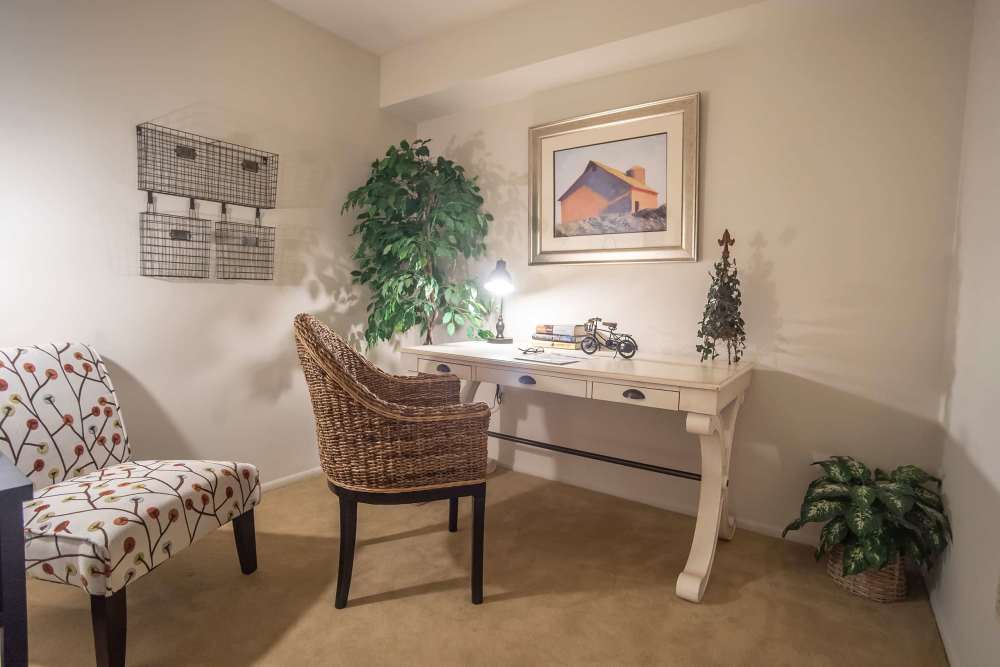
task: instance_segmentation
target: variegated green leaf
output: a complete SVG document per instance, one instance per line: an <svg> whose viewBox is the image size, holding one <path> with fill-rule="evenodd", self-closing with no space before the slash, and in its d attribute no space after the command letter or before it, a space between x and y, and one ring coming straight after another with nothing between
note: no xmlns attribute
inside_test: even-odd
<svg viewBox="0 0 1000 667"><path fill-rule="evenodd" d="M781 535L783 539L789 531L798 530L804 525L798 518L787 525L784 529Z"/></svg>
<svg viewBox="0 0 1000 667"><path fill-rule="evenodd" d="M888 508L890 512L896 515L902 516L913 507L914 501L911 488L905 485L894 483L879 483L876 491L879 499ZM897 491L909 491L909 493L903 492Z"/></svg>
<svg viewBox="0 0 1000 667"><path fill-rule="evenodd" d="M867 566L864 549L860 543L854 543L845 547L843 558L843 575L847 576L857 574L864 571Z"/></svg>
<svg viewBox="0 0 1000 667"><path fill-rule="evenodd" d="M850 487L850 492L852 503L867 506L871 506L877 496L876 492L874 487L865 485L854 485Z"/></svg>
<svg viewBox="0 0 1000 667"><path fill-rule="evenodd" d="M945 514L930 506L918 501L916 504L918 508L931 517L942 530L946 532L949 537L951 536L951 528L949 520Z"/></svg>
<svg viewBox="0 0 1000 667"><path fill-rule="evenodd" d="M823 522L840 515L844 513L848 506L847 502L825 499L811 501L807 501L802 505L801 512L800 521L804 523L811 522Z"/></svg>
<svg viewBox="0 0 1000 667"><path fill-rule="evenodd" d="M834 459L846 467L852 478L856 481L864 483L870 481L872 476L868 468L862 463L851 457L843 456L835 456Z"/></svg>
<svg viewBox="0 0 1000 667"><path fill-rule="evenodd" d="M928 505L938 510L943 510L943 502L940 495L934 491L922 486L914 486L913 489L915 498L920 502L926 505Z"/></svg>
<svg viewBox="0 0 1000 667"><path fill-rule="evenodd" d="M835 498L846 498L850 497L851 489L847 484L824 481L810 488L807 493L806 500L813 500Z"/></svg>
<svg viewBox="0 0 1000 667"><path fill-rule="evenodd" d="M821 537L819 546L816 554L817 558L824 553L828 552L835 546L843 541L850 532L844 518L838 517L832 520L825 525L821 532Z"/></svg>
<svg viewBox="0 0 1000 667"><path fill-rule="evenodd" d="M888 551L884 542L876 537L872 537L861 542L867 564L871 568L879 569L885 565L888 559Z"/></svg>
<svg viewBox="0 0 1000 667"><path fill-rule="evenodd" d="M860 537L866 536L881 528L882 524L881 516L875 514L872 507L868 505L854 503L850 505L845 516L846 522L852 533Z"/></svg>
<svg viewBox="0 0 1000 667"><path fill-rule="evenodd" d="M878 489L883 490L900 495L906 495L910 496L914 495L913 485L905 482L891 481L886 480L884 481L876 481L875 485Z"/></svg>
<svg viewBox="0 0 1000 667"><path fill-rule="evenodd" d="M830 481L842 483L849 483L851 480L851 475L849 469L842 463L833 459L816 462L813 465L819 465L823 470L826 476Z"/></svg>
<svg viewBox="0 0 1000 667"><path fill-rule="evenodd" d="M896 482L900 482L909 484L915 486L932 479L930 475L920 468L913 465L904 465L896 468L891 474L891 479Z"/></svg>
<svg viewBox="0 0 1000 667"><path fill-rule="evenodd" d="M902 554L918 565L923 566L925 563L925 558L918 542L908 535L903 541L902 546Z"/></svg>

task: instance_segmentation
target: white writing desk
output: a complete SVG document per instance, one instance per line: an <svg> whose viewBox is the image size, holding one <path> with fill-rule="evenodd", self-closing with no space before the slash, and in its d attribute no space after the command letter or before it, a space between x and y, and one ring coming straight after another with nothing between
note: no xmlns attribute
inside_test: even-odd
<svg viewBox="0 0 1000 667"><path fill-rule="evenodd" d="M620 359L602 355L590 357L575 351L549 351L581 358L579 362L563 366L513 359L520 353L516 345L500 345L472 341L447 344L407 347L402 350L409 370L430 373L451 373L463 380L462 402L472 402L481 382L566 395L586 400L602 400L686 412L686 430L700 437L701 457L700 492L695 532L687 562L676 583L676 594L684 599L700 603L709 579L718 539L732 539L735 525L726 508L730 456L736 419L746 391L750 384L753 364L746 362L731 366L723 364L700 364L695 360ZM683 476L698 479L698 475L689 473Z"/></svg>

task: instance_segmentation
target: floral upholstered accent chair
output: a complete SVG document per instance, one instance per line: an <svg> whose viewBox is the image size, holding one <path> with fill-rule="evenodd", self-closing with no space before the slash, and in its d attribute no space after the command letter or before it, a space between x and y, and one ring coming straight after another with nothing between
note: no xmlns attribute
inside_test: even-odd
<svg viewBox="0 0 1000 667"><path fill-rule="evenodd" d="M233 521L241 570L248 575L257 569L253 509L260 501L261 492L257 467L246 463L208 460L134 460L118 404L105 364L93 347L76 343L0 349L0 452L33 482L34 498L22 505L26 572L29 577L81 588L90 595L97 664L124 665L126 627L125 588L215 529Z"/></svg>

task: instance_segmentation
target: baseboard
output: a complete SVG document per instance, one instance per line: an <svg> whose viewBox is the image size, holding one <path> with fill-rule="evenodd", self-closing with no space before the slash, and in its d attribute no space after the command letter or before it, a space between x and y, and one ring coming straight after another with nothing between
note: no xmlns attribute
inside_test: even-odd
<svg viewBox="0 0 1000 667"><path fill-rule="evenodd" d="M322 474L321 467L316 467L310 469L289 475L265 482L261 486L262 492L266 493L272 490L298 482Z"/></svg>

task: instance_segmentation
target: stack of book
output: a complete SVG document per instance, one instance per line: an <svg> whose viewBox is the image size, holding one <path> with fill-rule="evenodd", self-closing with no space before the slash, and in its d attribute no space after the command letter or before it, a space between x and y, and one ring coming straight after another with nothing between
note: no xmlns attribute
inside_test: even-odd
<svg viewBox="0 0 1000 667"><path fill-rule="evenodd" d="M532 337L534 344L540 347L574 350L581 347L580 341L586 333L584 325L564 324L541 324L536 326L536 332Z"/></svg>

